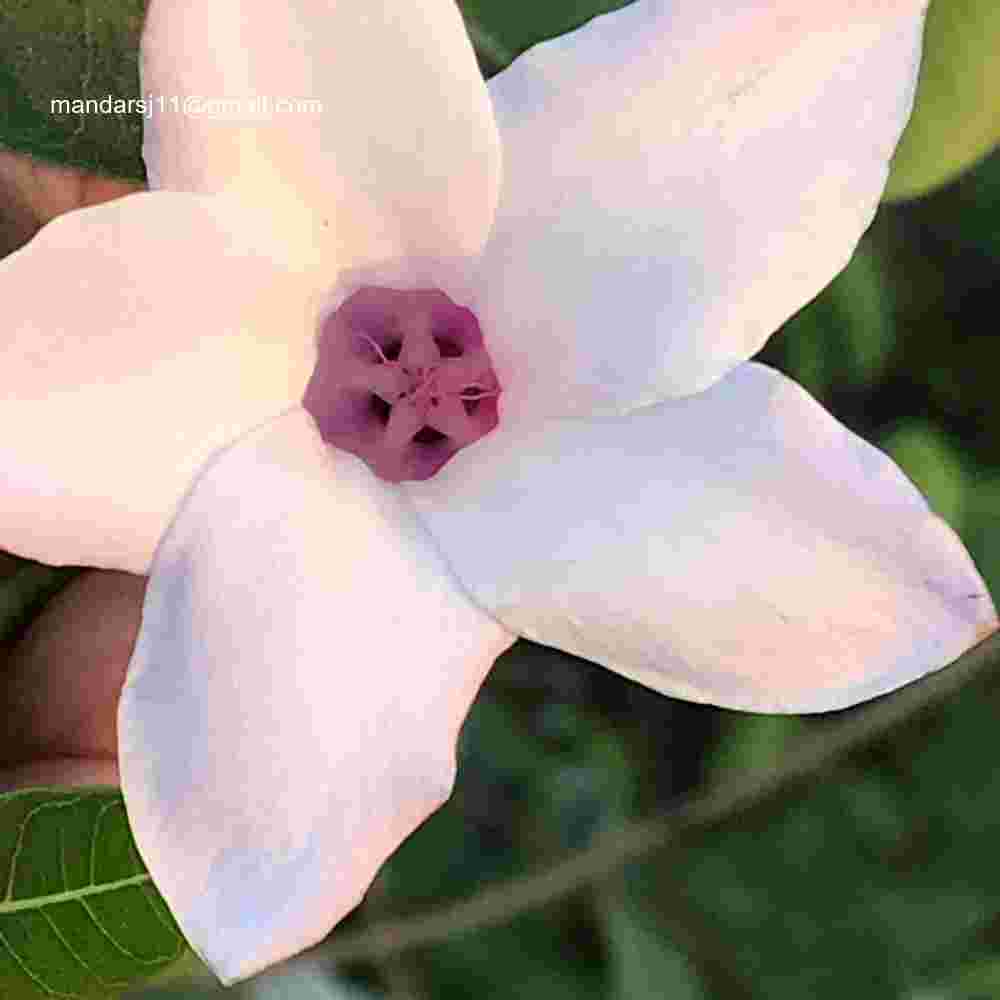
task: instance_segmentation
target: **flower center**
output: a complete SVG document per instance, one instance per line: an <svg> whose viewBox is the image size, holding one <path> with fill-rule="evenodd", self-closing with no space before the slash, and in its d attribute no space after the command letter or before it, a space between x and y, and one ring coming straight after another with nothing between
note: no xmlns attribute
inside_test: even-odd
<svg viewBox="0 0 1000 1000"><path fill-rule="evenodd" d="M395 482L430 478L461 449L497 427L500 389L475 315L438 290L425 289L406 291L368 286L354 293L326 320L320 333L318 361L302 402L315 420L325 441L362 458L380 478Z"/></svg>

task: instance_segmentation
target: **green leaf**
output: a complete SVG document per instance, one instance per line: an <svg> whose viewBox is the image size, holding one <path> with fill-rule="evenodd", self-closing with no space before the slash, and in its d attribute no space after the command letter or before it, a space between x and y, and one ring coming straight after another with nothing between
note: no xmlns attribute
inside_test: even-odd
<svg viewBox="0 0 1000 1000"><path fill-rule="evenodd" d="M945 985L913 995L912 1000L985 1000L1000 995L1000 959L990 958L975 963L961 971L953 981Z"/></svg>
<svg viewBox="0 0 1000 1000"><path fill-rule="evenodd" d="M1000 59L996 58L1000 43L1000 7L995 0L933 0L928 16L923 61L914 112L894 158L885 198L894 199L919 196L948 181L983 157L1000 139Z"/></svg>
<svg viewBox="0 0 1000 1000"><path fill-rule="evenodd" d="M595 16L626 6L630 0L564 0L554 3L539 3L533 0L459 0L459 5L465 18L469 34L488 76L505 67L517 55L538 42L564 34L580 26Z"/></svg>
<svg viewBox="0 0 1000 1000"><path fill-rule="evenodd" d="M471 995L484 1000L506 1000L510 998L543 998L547 1000L605 1000L598 956L592 953L593 943L579 923L579 912L554 909L548 912L521 913L504 926L490 926L471 934L457 934L454 939L421 953L421 970L434 985L434 1000L467 1000Z"/></svg>
<svg viewBox="0 0 1000 1000"><path fill-rule="evenodd" d="M146 0L9 0L0 6L0 145L53 161L139 180L145 177L141 156L142 117L136 113L77 113L53 109L52 99L138 99L138 46ZM525 0L464 0L461 6L483 69L489 75L506 66L517 54L537 42L568 32L596 15L625 5L619 0L568 0L564 3L542 4Z"/></svg>
<svg viewBox="0 0 1000 1000"><path fill-rule="evenodd" d="M891 297L881 256L869 240L863 240L847 266L820 295L789 319L780 332L781 358L778 365L819 399L827 399L834 388L870 386L884 373L896 340Z"/></svg>
<svg viewBox="0 0 1000 1000"><path fill-rule="evenodd" d="M967 482L960 448L936 425L924 420L911 420L897 426L878 443L903 469L927 497L935 511L956 529L962 529Z"/></svg>
<svg viewBox="0 0 1000 1000"><path fill-rule="evenodd" d="M780 796L734 815L711 830L701 829L666 854L659 869L698 918L688 920L696 939L705 934L706 954L721 954L753 984L753 995L775 1000L837 1000L852 995L860 997L949 996L931 989L964 965L995 958L995 928L1000 926L1000 870L994 862L1000 828L1000 771L987 747L995 730L1000 699L995 671L986 670L980 679L934 709L916 713L887 739L857 750L832 768ZM658 886L657 898L676 910L681 905Z"/></svg>
<svg viewBox="0 0 1000 1000"><path fill-rule="evenodd" d="M185 953L186 944L141 862L130 834L121 793L113 789L45 789L22 790L0 795L0 995L7 1000L28 1000L32 998L105 998L158 973Z"/></svg>
<svg viewBox="0 0 1000 1000"><path fill-rule="evenodd" d="M983 469L975 471L974 488L969 490L967 496L963 529L970 550L991 593L1000 596L1000 474L995 473L989 474Z"/></svg>
<svg viewBox="0 0 1000 1000"><path fill-rule="evenodd" d="M799 717L791 716L733 713L723 716L723 738L707 763L708 781L725 780L735 771L771 771L780 767L788 750L808 729L808 724Z"/></svg>
<svg viewBox="0 0 1000 1000"><path fill-rule="evenodd" d="M705 993L687 958L671 942L659 921L623 893L609 893L603 908L611 957L611 975L612 985L609 995L612 1000L703 1000Z"/></svg>
<svg viewBox="0 0 1000 1000"><path fill-rule="evenodd" d="M45 159L137 179L145 178L140 154L142 118L137 114L75 114L52 110L52 99L138 98L137 44L145 5L141 0L49 0L8 0L0 6L0 144Z"/></svg>
<svg viewBox="0 0 1000 1000"><path fill-rule="evenodd" d="M997 225L997 214L1000 209L1000 151L995 151L982 162L963 176L962 181L951 189L952 198L947 201L939 197L934 207L937 213L937 219L945 218L947 226L963 241L974 245L991 258L1000 258L1000 229Z"/></svg>

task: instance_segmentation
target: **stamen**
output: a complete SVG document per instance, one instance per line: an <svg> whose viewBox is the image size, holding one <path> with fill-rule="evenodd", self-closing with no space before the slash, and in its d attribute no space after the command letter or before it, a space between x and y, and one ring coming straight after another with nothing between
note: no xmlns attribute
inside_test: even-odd
<svg viewBox="0 0 1000 1000"><path fill-rule="evenodd" d="M406 291L366 286L353 294L326 320L320 333L318 362L303 399L326 442L362 457L379 477L394 482L429 479L461 449L493 430L499 419L498 397L501 393L475 315L439 291L427 289ZM357 362L359 345L367 345L374 353L362 357L371 364L359 369L356 363L344 366L345 354Z"/></svg>
<svg viewBox="0 0 1000 1000"><path fill-rule="evenodd" d="M389 361L382 349L373 339L363 332L357 332L356 336L363 341L372 347L375 351L382 364L388 364Z"/></svg>

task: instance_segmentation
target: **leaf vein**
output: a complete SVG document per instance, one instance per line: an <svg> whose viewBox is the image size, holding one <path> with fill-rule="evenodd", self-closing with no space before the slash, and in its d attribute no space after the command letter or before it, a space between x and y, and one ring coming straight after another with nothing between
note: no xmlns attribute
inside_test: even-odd
<svg viewBox="0 0 1000 1000"><path fill-rule="evenodd" d="M50 915L43 911L42 915L54 933L67 950L83 969L97 980L102 987L108 987L117 988L127 986L127 982L113 981L106 980L84 960L64 935Z"/></svg>
<svg viewBox="0 0 1000 1000"><path fill-rule="evenodd" d="M66 864L65 851L65 829L61 825L58 829L59 859L61 877L64 891L69 891L70 889Z"/></svg>
<svg viewBox="0 0 1000 1000"><path fill-rule="evenodd" d="M90 858L90 885L97 885L96 872L97 849L100 831L104 818L112 809L117 808L120 804L123 809L123 803L115 800L104 803L95 818L92 831Z"/></svg>
<svg viewBox="0 0 1000 1000"><path fill-rule="evenodd" d="M7 900L0 902L0 915L29 910L37 909L62 902L77 900L86 897L104 894L132 885L140 885L151 881L151 876L144 872L139 874L101 884L90 884L77 889L18 900Z"/></svg>
<svg viewBox="0 0 1000 1000"><path fill-rule="evenodd" d="M3 900L0 904L0 912L4 912L4 905L13 901L13 890L19 857L24 845L24 836L28 825L35 815L48 808L55 808L59 809L74 805L82 801L78 796L70 799L43 802L29 810L22 819L18 831L18 835L14 850L11 857L7 889Z"/></svg>
<svg viewBox="0 0 1000 1000"><path fill-rule="evenodd" d="M73 993L64 993L54 990L39 976L31 970L7 939L0 929L0 941L4 946L15 962L25 975L47 995L65 1000L81 1000L82 995Z"/></svg>
<svg viewBox="0 0 1000 1000"><path fill-rule="evenodd" d="M178 941L179 945L178 956L186 947L182 938L178 935L176 927L169 922L161 912L156 900L150 896L148 890L150 885L144 885L142 888L143 893L156 920Z"/></svg>
<svg viewBox="0 0 1000 1000"><path fill-rule="evenodd" d="M117 950L126 957L140 964L150 966L159 966L170 959L166 957L144 958L134 953L121 944L110 931L103 925L98 917L93 911L84 898L77 900L83 907L96 928L110 943Z"/></svg>

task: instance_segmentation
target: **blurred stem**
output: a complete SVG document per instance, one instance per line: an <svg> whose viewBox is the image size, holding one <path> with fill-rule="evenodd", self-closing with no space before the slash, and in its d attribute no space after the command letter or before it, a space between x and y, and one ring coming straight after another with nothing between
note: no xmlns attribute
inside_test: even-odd
<svg viewBox="0 0 1000 1000"><path fill-rule="evenodd" d="M780 805L800 794L804 786L854 752L863 750L905 726L919 723L926 713L970 682L984 695L995 695L1000 683L1000 661L1000 632L995 632L947 668L901 690L804 741L779 770L740 776L716 785L713 790L649 820L637 822L598 837L594 845L542 871L518 877L483 890L476 896L404 919L386 920L318 947L297 961L348 962L371 961L445 941L477 928L507 923L518 913L543 906L596 881L605 879L625 864L660 850L660 862L685 839L720 825L749 810Z"/></svg>

